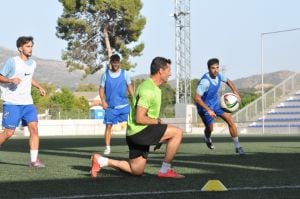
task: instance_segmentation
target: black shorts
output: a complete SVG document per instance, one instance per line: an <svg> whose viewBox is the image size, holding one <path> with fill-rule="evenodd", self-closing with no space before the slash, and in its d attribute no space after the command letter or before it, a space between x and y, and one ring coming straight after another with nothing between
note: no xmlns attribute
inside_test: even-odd
<svg viewBox="0 0 300 199"><path fill-rule="evenodd" d="M150 125L141 131L131 136L126 136L127 146L128 144L129 150L129 159L134 159L143 156L146 160L149 152L150 145L155 145L159 144L160 141L166 130L168 125L166 124L157 124L155 125Z"/></svg>

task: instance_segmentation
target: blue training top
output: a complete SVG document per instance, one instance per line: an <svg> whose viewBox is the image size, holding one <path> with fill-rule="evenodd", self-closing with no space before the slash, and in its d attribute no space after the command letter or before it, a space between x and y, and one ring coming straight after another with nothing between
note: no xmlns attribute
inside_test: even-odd
<svg viewBox="0 0 300 199"><path fill-rule="evenodd" d="M204 92L202 96L201 94L201 98L207 106L213 109L213 107L215 107L219 104L219 100L218 91L220 87L222 79L221 75L219 73L217 77L216 76L217 82L217 84L213 83L211 79L210 79L207 74L203 75L199 82L204 79L208 80L209 82L209 86L207 90L207 91ZM196 105L199 113L200 110L202 112L206 110L200 106L196 103Z"/></svg>
<svg viewBox="0 0 300 199"><path fill-rule="evenodd" d="M124 105L128 104L127 91L127 85L125 77L125 73L123 69L121 69L121 74L116 78L112 78L110 75L108 70L106 70L105 90L104 89L105 92L106 100L109 106L109 108L115 108L115 107L120 105Z"/></svg>

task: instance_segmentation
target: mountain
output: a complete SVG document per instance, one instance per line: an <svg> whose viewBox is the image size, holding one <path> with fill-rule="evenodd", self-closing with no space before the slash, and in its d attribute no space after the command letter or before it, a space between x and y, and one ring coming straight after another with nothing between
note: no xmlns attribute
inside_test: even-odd
<svg viewBox="0 0 300 199"><path fill-rule="evenodd" d="M69 72L64 62L56 60L43 59L33 56L33 58L37 63L37 68L35 72L34 78L41 83L51 83L59 87L68 87L74 90L80 83L87 84L87 83L98 84L100 75L100 72L90 75L86 79L82 79L84 73L81 71L77 71ZM10 56L11 57L18 55L18 52L7 49L0 47L0 63L1 69L6 61Z"/></svg>
<svg viewBox="0 0 300 199"><path fill-rule="evenodd" d="M288 71L278 71L276 72L275 72L264 74L264 86L267 87L271 87L276 85L280 83L287 78L296 72ZM259 86L261 89L261 75L253 75L248 77L242 78L238 78L240 79L233 80L233 82L237 88L254 88L259 89Z"/></svg>
<svg viewBox="0 0 300 199"><path fill-rule="evenodd" d="M35 75L35 79L42 83L52 83L58 87L68 87L74 90L80 83L85 84L89 83L98 85L100 74L99 70L96 74L90 75L86 79L82 79L83 75L83 71L77 71L69 72L64 62L56 60L51 60L38 58L33 56L33 58L37 63L37 67ZM240 89L246 88L253 88L257 90L261 87L261 75L253 75L251 76L232 80L236 87ZM281 82L294 73L295 72L289 71L278 71L276 72L264 74L264 85L270 87L274 86ZM4 66L4 63L9 57L16 56L18 53L14 51L0 47L0 67ZM138 79L145 79L150 76L147 74L143 74L132 77L133 80ZM169 81L169 83L174 89L176 84L175 79Z"/></svg>
<svg viewBox="0 0 300 199"><path fill-rule="evenodd" d="M261 75L254 75L246 77L237 79L232 81L236 87L236 88L241 89L246 89L250 88L254 90L260 90L261 86ZM264 74L264 86L265 88L269 88L273 87L281 82L296 72L288 71L278 71L276 72L275 72ZM172 88L175 88L176 83L175 79L171 80L169 82Z"/></svg>

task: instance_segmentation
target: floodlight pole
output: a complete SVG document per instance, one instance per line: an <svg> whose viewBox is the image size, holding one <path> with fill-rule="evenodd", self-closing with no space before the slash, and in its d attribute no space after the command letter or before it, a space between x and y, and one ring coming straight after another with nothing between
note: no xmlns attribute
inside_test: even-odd
<svg viewBox="0 0 300 199"><path fill-rule="evenodd" d="M264 45L263 40L264 36L275 34L289 32L295 31L299 31L300 29L300 28L295 28L291 29L288 29L276 31L271 32L267 32L261 33L261 88L262 106L262 134L266 133L265 132L265 114L264 107L265 109L264 85Z"/></svg>

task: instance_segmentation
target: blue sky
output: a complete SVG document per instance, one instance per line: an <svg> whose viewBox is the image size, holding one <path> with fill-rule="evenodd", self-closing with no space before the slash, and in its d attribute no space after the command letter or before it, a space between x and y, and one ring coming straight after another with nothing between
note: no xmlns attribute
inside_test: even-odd
<svg viewBox="0 0 300 199"><path fill-rule="evenodd" d="M221 62L221 66L225 66L226 70L225 75L231 79L235 79L261 73L261 33L287 29L300 28L300 1L294 0L191 0L191 74L193 78L199 77L207 71L206 64L207 60L212 57L218 57ZM57 0L6 0L1 2L0 15L0 46L15 50L15 42L17 37L21 35L33 35L35 39L34 55L43 58L60 60L61 50L66 47L66 42L55 37L57 19L62 13L62 6ZM143 0L144 6L141 13L147 18L147 24L140 39L145 43L145 49L141 57L132 59L138 64L134 74L141 74L148 73L151 60L156 56L164 56L170 58L175 62L175 30L174 19L168 16L174 12L174 0ZM300 30L296 31L264 36L264 72L283 70L299 71L300 67L298 59L300 50ZM173 63L173 75L176 67Z"/></svg>

